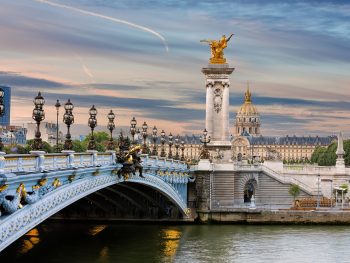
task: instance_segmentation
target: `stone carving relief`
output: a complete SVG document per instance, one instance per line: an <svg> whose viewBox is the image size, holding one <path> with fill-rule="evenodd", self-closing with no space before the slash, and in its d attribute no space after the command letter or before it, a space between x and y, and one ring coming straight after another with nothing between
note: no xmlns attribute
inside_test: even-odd
<svg viewBox="0 0 350 263"><path fill-rule="evenodd" d="M214 88L214 94L213 101L214 109L218 114L221 111L222 107L222 102L223 98L222 89L218 88Z"/></svg>

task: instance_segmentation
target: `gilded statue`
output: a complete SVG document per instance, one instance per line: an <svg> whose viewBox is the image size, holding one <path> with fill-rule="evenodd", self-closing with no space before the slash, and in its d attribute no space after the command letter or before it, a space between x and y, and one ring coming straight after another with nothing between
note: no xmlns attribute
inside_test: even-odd
<svg viewBox="0 0 350 263"><path fill-rule="evenodd" d="M199 42L204 42L209 43L209 45L211 49L211 53L212 55L210 59L210 63L213 64L225 64L226 62L226 58L225 60L223 50L227 47L227 43L229 42L231 38L234 34L231 34L227 39L225 35L224 34L220 40L202 40Z"/></svg>

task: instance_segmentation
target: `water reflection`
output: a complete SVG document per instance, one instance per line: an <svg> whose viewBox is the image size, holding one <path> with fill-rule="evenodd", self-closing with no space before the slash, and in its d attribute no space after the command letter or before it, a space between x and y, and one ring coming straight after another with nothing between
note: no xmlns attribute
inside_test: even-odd
<svg viewBox="0 0 350 263"><path fill-rule="evenodd" d="M300 262L315 262L319 263L338 262L350 262L350 251L347 246L350 242L349 227L343 226L257 226L235 225L187 225L179 226L141 225L86 224L67 222L58 224L47 223L32 230L0 254L0 262L10 262L23 263L34 262L57 263L67 262L72 263L112 263L121 262L125 263L142 262L237 262L281 262L285 263Z"/></svg>
<svg viewBox="0 0 350 263"><path fill-rule="evenodd" d="M163 229L162 232L162 245L163 247L162 251L165 259L172 259L174 255L175 255L179 245L181 236L181 232L179 230L175 229Z"/></svg>
<svg viewBox="0 0 350 263"><path fill-rule="evenodd" d="M99 261L102 262L108 262L109 256L109 248L106 246L102 248L99 254L100 254Z"/></svg>
<svg viewBox="0 0 350 263"><path fill-rule="evenodd" d="M38 244L40 241L39 232L37 228L35 228L26 233L22 239L22 246L19 248L18 253L22 254L26 254L29 251L34 248L34 246Z"/></svg>
<svg viewBox="0 0 350 263"><path fill-rule="evenodd" d="M97 235L105 229L107 228L107 225L98 225L91 227L88 232L89 232L89 234L93 236Z"/></svg>

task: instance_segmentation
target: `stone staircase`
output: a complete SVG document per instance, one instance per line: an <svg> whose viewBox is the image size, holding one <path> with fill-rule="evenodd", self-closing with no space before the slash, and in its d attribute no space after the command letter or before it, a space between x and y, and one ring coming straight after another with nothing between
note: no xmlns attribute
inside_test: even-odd
<svg viewBox="0 0 350 263"><path fill-rule="evenodd" d="M308 194L312 196L317 196L318 192L318 191L317 187L312 187L300 181L295 178L285 176L273 170L266 166L262 165L261 168L264 173L274 179L284 184L289 184L287 185L294 184L295 184L299 186L301 190Z"/></svg>
<svg viewBox="0 0 350 263"><path fill-rule="evenodd" d="M233 193L234 193L235 182L235 178L234 173L216 173L213 170L212 175L212 183L211 187L212 201L212 208L218 207L233 206L234 204L234 197Z"/></svg>

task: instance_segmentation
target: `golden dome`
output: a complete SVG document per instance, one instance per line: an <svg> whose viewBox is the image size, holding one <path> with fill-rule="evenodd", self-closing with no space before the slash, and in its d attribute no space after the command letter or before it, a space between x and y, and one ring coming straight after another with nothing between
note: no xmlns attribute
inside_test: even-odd
<svg viewBox="0 0 350 263"><path fill-rule="evenodd" d="M252 103L251 98L251 93L248 86L247 90L245 93L245 99L244 103L239 110L237 114L237 115L254 116L259 115L259 114L256 108Z"/></svg>

